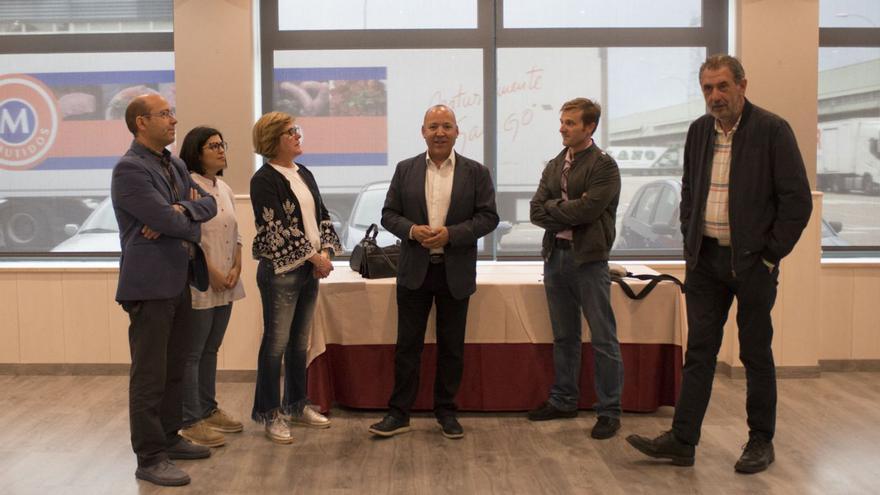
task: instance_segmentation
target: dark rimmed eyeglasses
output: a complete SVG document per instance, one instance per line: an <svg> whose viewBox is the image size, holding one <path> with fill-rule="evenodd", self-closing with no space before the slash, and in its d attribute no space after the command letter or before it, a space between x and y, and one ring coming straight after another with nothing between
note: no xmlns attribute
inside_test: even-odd
<svg viewBox="0 0 880 495"><path fill-rule="evenodd" d="M223 150L224 152L228 150L229 145L225 140L220 142L214 142L206 144L204 147L213 151L216 152Z"/></svg>

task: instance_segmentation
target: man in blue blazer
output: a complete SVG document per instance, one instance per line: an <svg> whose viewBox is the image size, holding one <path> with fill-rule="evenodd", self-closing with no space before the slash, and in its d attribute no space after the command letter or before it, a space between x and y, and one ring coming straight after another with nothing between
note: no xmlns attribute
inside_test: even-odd
<svg viewBox="0 0 880 495"><path fill-rule="evenodd" d="M477 240L493 231L498 224L493 183L488 169L479 163L455 153L453 148L459 132L453 110L444 105L436 105L427 110L421 130L428 151L398 164L390 185L382 212L382 225L402 241L397 276L398 333L395 355L395 381L387 416L369 428L370 433L386 437L409 431L409 414L419 388L419 371L427 321L432 305L436 303L437 362L434 389L434 412L444 436L448 438L462 438L463 430L455 416L457 408L454 399L461 381L463 365L464 338L469 297L476 291Z"/></svg>
<svg viewBox="0 0 880 495"><path fill-rule="evenodd" d="M200 225L214 216L217 210L215 199L192 182L184 164L165 148L175 140L176 119L166 100L157 94L137 96L127 107L125 121L134 138L131 147L115 166L112 176L111 197L120 232L121 246L120 269L116 299L130 317L129 337L131 360L129 403L132 446L138 461L136 477L162 486L175 486L189 483L190 477L174 465L170 459L191 459L209 457L210 449L191 444L178 435L182 419L182 382L187 326L184 319L191 308L189 281L202 290L207 289L207 269L203 255L198 245L201 235Z"/></svg>

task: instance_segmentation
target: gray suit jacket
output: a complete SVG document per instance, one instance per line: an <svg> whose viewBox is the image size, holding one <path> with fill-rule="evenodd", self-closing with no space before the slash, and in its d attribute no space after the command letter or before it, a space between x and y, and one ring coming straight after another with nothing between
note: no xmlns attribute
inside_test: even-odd
<svg viewBox="0 0 880 495"><path fill-rule="evenodd" d="M139 301L171 298L179 294L186 285L189 269L189 255L183 240L190 241L197 250L193 269L199 290L207 290L206 278L202 281L198 274L207 275L207 269L203 255L197 244L201 236L200 224L215 216L217 211L215 199L193 182L183 163L165 150L172 162L172 168L182 199L175 200L169 183L162 171L161 159L135 140L128 151L114 167L111 184L111 197L120 232L121 247L120 272L116 297L117 301ZM145 224L162 235L157 239L149 241L140 231ZM187 199L190 187L198 190L203 197L193 202ZM188 213L182 215L171 207L176 203L182 205Z"/></svg>
<svg viewBox="0 0 880 495"><path fill-rule="evenodd" d="M475 293L476 288L477 240L493 231L500 221L496 211L494 185L488 169L479 163L456 153L456 159L450 205L446 219L446 226L449 233L449 243L444 247L447 281L451 295L458 300ZM414 290L421 286L427 273L429 262L429 250L408 237L412 225L423 225L428 223L428 213L425 195L426 165L426 152L398 163L382 211L382 225L401 240L401 250L399 262L397 283Z"/></svg>

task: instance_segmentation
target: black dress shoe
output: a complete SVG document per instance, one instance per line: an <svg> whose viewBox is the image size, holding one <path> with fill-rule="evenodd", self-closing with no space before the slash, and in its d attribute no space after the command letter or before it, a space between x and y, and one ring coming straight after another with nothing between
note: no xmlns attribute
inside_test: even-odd
<svg viewBox="0 0 880 495"><path fill-rule="evenodd" d="M670 430L653 439L637 435L631 435L626 438L627 442L641 452L653 458L670 459L673 464L681 466L690 466L694 465L695 459L695 450L694 446L686 444L678 440Z"/></svg>
<svg viewBox="0 0 880 495"><path fill-rule="evenodd" d="M742 473L751 474L760 472L766 470L775 459L775 455L773 446L771 442L758 437L752 437L745 446L743 453L735 465L735 471Z"/></svg>
<svg viewBox="0 0 880 495"><path fill-rule="evenodd" d="M614 418L606 416L599 416L594 426L591 431L591 437L595 439L608 439L614 436L621 426L619 418Z"/></svg>
<svg viewBox="0 0 880 495"><path fill-rule="evenodd" d="M163 460L158 463L147 467L137 467L135 474L136 478L142 480L161 486L182 486L190 483L191 479L187 474L175 466L174 463L168 460Z"/></svg>
<svg viewBox="0 0 880 495"><path fill-rule="evenodd" d="M181 437L174 445L166 449L166 453L169 459L200 459L209 457L212 454L210 448L194 444Z"/></svg>
<svg viewBox="0 0 880 495"><path fill-rule="evenodd" d="M464 434L463 428L454 416L444 416L437 419L442 431L443 436L450 439L458 439L463 438Z"/></svg>
<svg viewBox="0 0 880 495"><path fill-rule="evenodd" d="M380 422L374 424L369 427L369 432L375 435L385 437L389 437L410 431L410 425L408 420L399 419L389 414L384 417Z"/></svg>
<svg viewBox="0 0 880 495"><path fill-rule="evenodd" d="M573 418L577 417L578 413L577 409L569 411L560 410L548 402L544 402L536 409L528 412L527 418L531 421L542 421L567 418Z"/></svg>

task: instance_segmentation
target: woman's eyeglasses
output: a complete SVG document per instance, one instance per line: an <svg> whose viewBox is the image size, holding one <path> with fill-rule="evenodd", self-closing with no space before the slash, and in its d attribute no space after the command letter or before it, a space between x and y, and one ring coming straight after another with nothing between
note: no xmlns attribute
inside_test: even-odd
<svg viewBox="0 0 880 495"><path fill-rule="evenodd" d="M287 134L291 137L295 135L299 137L301 142L303 139L303 132L302 128L298 125L294 125L294 126L284 132Z"/></svg>
<svg viewBox="0 0 880 495"><path fill-rule="evenodd" d="M215 152L224 151L224 152L228 150L228 144L225 140L220 142L213 142L207 144L203 147L211 150Z"/></svg>

